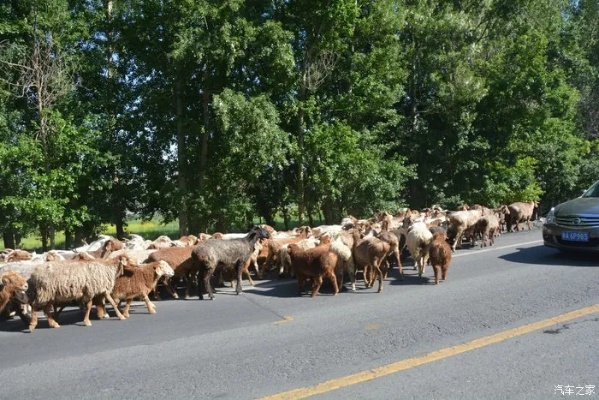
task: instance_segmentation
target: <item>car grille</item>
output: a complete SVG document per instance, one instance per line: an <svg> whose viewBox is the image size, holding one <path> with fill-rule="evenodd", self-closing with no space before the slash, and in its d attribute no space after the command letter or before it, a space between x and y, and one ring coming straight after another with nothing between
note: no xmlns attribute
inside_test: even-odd
<svg viewBox="0 0 599 400"><path fill-rule="evenodd" d="M595 227L599 226L599 216L584 216L560 216L556 217L556 224L562 226L574 228L584 228Z"/></svg>

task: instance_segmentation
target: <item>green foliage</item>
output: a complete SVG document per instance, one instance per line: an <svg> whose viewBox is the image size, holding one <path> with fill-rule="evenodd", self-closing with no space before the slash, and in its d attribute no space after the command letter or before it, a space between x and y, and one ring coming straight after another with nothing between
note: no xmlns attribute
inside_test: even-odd
<svg viewBox="0 0 599 400"><path fill-rule="evenodd" d="M30 234L47 236L52 229L66 231L65 240L96 235L107 223L124 229L127 215L135 214L149 220L158 214L163 222L179 221L192 232L242 230L259 218L271 223L316 217L334 223L347 213L366 218L379 209L395 210L399 206L421 207L439 204L450 209L464 202L494 205L535 198L547 206L571 197L596 180L599 173L599 9L595 2L558 0L432 2L423 0L245 1L114 2L109 14L103 1L44 0L1 3L0 13L0 232L13 239ZM48 75L47 97L32 82L26 61L35 55L36 43L52 52L40 69Z"/></svg>

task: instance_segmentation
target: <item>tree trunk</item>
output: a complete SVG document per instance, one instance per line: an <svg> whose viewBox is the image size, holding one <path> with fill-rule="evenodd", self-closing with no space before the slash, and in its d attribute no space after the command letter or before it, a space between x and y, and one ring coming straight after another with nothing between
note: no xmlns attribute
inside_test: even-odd
<svg viewBox="0 0 599 400"><path fill-rule="evenodd" d="M3 237L4 247L6 249L15 249L16 247L15 238L12 230L9 226L3 233Z"/></svg>
<svg viewBox="0 0 599 400"><path fill-rule="evenodd" d="M187 206L186 200L187 196L186 167L186 141L183 122L183 109L182 88L181 75L180 73L176 83L175 93L177 126L177 137L178 175L178 185L181 201L179 205L179 236L189 235L189 226Z"/></svg>
<svg viewBox="0 0 599 400"><path fill-rule="evenodd" d="M204 86L202 92L203 122L203 129L201 133L200 163L200 167L198 177L199 178L198 187L201 195L204 189L204 181L206 174L206 169L208 158L208 138L210 126L210 92L207 87L207 82L209 74L207 67L203 75L203 84Z"/></svg>

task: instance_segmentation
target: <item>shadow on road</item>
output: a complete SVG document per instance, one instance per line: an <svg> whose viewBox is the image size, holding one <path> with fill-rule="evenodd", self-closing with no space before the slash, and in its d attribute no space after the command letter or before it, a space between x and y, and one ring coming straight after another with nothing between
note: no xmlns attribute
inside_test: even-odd
<svg viewBox="0 0 599 400"><path fill-rule="evenodd" d="M562 253L557 250L540 245L540 246L521 248L515 248L513 252L499 257L501 259L512 262L518 263L557 266L593 267L599 266L599 255L590 253Z"/></svg>

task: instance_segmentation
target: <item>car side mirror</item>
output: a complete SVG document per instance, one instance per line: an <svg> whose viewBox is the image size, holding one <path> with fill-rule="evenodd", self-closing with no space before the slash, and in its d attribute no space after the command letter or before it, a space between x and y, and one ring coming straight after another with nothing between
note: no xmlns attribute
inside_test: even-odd
<svg viewBox="0 0 599 400"><path fill-rule="evenodd" d="M581 191L579 197L580 197L588 190L584 189L582 190Z"/></svg>

